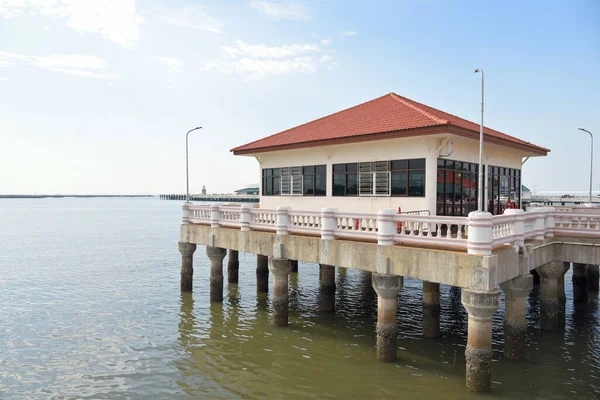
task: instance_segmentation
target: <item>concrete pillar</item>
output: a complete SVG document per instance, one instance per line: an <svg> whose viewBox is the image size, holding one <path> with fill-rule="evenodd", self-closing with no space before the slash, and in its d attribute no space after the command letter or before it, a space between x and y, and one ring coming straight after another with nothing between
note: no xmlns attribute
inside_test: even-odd
<svg viewBox="0 0 600 400"><path fill-rule="evenodd" d="M183 242L178 242L178 248L182 256L181 271L181 279L180 284L182 292L188 292L192 291L193 283L193 254L196 249L196 244Z"/></svg>
<svg viewBox="0 0 600 400"><path fill-rule="evenodd" d="M291 272L296 273L298 272L298 261L296 260L290 260L291 266Z"/></svg>
<svg viewBox="0 0 600 400"><path fill-rule="evenodd" d="M588 292L593 295L597 295L599 292L599 285L600 281L599 280L600 276L599 271L599 266L597 265L587 264Z"/></svg>
<svg viewBox="0 0 600 400"><path fill-rule="evenodd" d="M540 278L540 324L542 330L554 331L558 331L564 323L560 323L561 313L561 308L559 292L559 278L564 275L564 262L552 262L537 268Z"/></svg>
<svg viewBox="0 0 600 400"><path fill-rule="evenodd" d="M423 314L423 336L433 338L439 336L440 310L440 302L439 298L440 294L439 289L439 283L435 283L426 281L423 281L423 302L422 306Z"/></svg>
<svg viewBox="0 0 600 400"><path fill-rule="evenodd" d="M566 315L566 305L565 282L565 275L571 267L571 262L563 262L564 270L563 274L559 276L558 283L559 310L559 327L562 331L565 327Z"/></svg>
<svg viewBox="0 0 600 400"><path fill-rule="evenodd" d="M403 277L395 275L389 275L374 273L372 275L372 285L378 296L377 344L377 358L382 361L387 362L391 362L396 360L397 344L397 303L398 295L403 285Z"/></svg>
<svg viewBox="0 0 600 400"><path fill-rule="evenodd" d="M282 259L271 257L268 263L269 269L273 275L273 296L272 300L273 314L273 319L274 325L282 327L288 325L288 312L289 308L288 297L288 280L291 270L291 266L288 259Z"/></svg>
<svg viewBox="0 0 600 400"><path fill-rule="evenodd" d="M535 270L531 270L530 273L533 277L533 284L535 285L539 285L540 283L540 277L536 270L534 269Z"/></svg>
<svg viewBox="0 0 600 400"><path fill-rule="evenodd" d="M321 310L327 312L333 312L335 307L335 291L336 287L335 282L335 266L320 264L319 278L320 288L320 298Z"/></svg>
<svg viewBox="0 0 600 400"><path fill-rule="evenodd" d="M573 283L573 303L588 303L588 291L587 268L587 264L582 264L574 263L573 266L572 285Z"/></svg>
<svg viewBox="0 0 600 400"><path fill-rule="evenodd" d="M524 358L526 337L527 330L526 325L526 317L527 297L533 287L533 276L529 274L501 283L500 285L505 295L504 337L504 358L516 360Z"/></svg>
<svg viewBox="0 0 600 400"><path fill-rule="evenodd" d="M230 283L237 284L239 281L239 254L237 250L228 249L228 282Z"/></svg>
<svg viewBox="0 0 600 400"><path fill-rule="evenodd" d="M268 283L269 273L268 260L268 256L257 254L257 265L256 269L257 285L257 293L268 293Z"/></svg>
<svg viewBox="0 0 600 400"><path fill-rule="evenodd" d="M211 266L210 273L210 299L211 303L223 302L223 260L226 254L226 250L222 248L207 246L206 251L210 261Z"/></svg>
<svg viewBox="0 0 600 400"><path fill-rule="evenodd" d="M463 288L461 298L462 303L468 313L468 336L467 345L465 353L466 365L466 385L468 390L475 392L488 392L491 388L492 337L492 318L500 304L500 294L498 291L486 292L480 292L469 290Z"/></svg>

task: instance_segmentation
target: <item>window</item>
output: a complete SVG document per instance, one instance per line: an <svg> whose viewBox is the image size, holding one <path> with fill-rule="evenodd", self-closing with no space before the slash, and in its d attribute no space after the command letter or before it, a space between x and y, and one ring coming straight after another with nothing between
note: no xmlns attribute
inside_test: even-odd
<svg viewBox="0 0 600 400"><path fill-rule="evenodd" d="M333 165L333 196L358 196L358 163L349 163L347 164L337 164Z"/></svg>
<svg viewBox="0 0 600 400"><path fill-rule="evenodd" d="M301 166L267 169L263 169L263 183L262 192L263 196L287 195L304 196L326 196L326 165L319 165L317 166Z"/></svg>
<svg viewBox="0 0 600 400"><path fill-rule="evenodd" d="M478 164L444 159L438 159L437 184L437 195L436 199L437 207L437 215L460 216L466 216L472 211L477 210L477 206Z"/></svg>
<svg viewBox="0 0 600 400"><path fill-rule="evenodd" d="M374 196L378 197L387 196L425 196L425 159L415 159L413 160L399 160L338 164L333 164L333 196Z"/></svg>
<svg viewBox="0 0 600 400"><path fill-rule="evenodd" d="M392 183L391 196L397 196L422 197L425 195L425 159L414 159L410 160L395 160L391 161L391 179Z"/></svg>
<svg viewBox="0 0 600 400"><path fill-rule="evenodd" d="M508 208L520 208L521 171L518 169L514 169L503 167L490 166L488 180L488 211L494 215L502 214Z"/></svg>

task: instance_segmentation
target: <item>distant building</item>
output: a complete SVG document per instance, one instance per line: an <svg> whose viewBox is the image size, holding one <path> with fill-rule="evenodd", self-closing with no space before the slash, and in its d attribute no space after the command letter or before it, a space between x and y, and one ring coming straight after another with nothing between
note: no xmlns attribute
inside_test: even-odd
<svg viewBox="0 0 600 400"><path fill-rule="evenodd" d="M390 93L381 97L316 120L232 149L233 154L255 157L260 163L261 189L260 206L266 208L288 205L294 209L319 210L325 207L332 207L345 212L376 212L381 209L400 208L404 211L428 210L432 215L464 216L477 209L478 188L479 124L474 123L395 94ZM521 196L521 167L529 157L546 156L549 150L486 127L484 133L485 203L492 214L502 214L506 208L519 207Z"/></svg>
<svg viewBox="0 0 600 400"><path fill-rule="evenodd" d="M234 193L238 195L259 195L260 191L260 189L258 185L252 185L254 186L249 186L241 189L235 190Z"/></svg>
<svg viewBox="0 0 600 400"><path fill-rule="evenodd" d="M524 185L522 185L522 200L527 201L531 200L532 198L532 194L529 188L528 188Z"/></svg>

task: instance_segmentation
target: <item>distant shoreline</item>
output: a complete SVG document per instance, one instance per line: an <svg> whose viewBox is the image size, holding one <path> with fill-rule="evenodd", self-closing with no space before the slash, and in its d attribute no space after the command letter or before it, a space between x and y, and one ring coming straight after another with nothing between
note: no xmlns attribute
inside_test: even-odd
<svg viewBox="0 0 600 400"><path fill-rule="evenodd" d="M54 198L117 198L121 197L134 198L146 198L155 197L155 195L93 195L59 194L44 194L36 195L16 194L12 195L0 194L0 199L31 199Z"/></svg>

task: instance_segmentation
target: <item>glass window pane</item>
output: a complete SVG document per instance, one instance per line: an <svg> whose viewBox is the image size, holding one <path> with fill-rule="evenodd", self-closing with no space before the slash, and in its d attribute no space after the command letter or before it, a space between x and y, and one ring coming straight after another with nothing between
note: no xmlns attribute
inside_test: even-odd
<svg viewBox="0 0 600 400"><path fill-rule="evenodd" d="M444 176L444 169L440 168L439 167L437 174L437 202L443 204L444 200L445 193Z"/></svg>
<svg viewBox="0 0 600 400"><path fill-rule="evenodd" d="M333 196L344 196L345 194L345 174L334 174L333 177Z"/></svg>
<svg viewBox="0 0 600 400"><path fill-rule="evenodd" d="M272 169L266 169L265 172L266 170L265 176L271 176L272 174Z"/></svg>
<svg viewBox="0 0 600 400"><path fill-rule="evenodd" d="M272 175L275 176L280 176L281 174L281 169L279 168L275 168L277 169L272 169Z"/></svg>
<svg viewBox="0 0 600 400"><path fill-rule="evenodd" d="M326 194L326 175L324 174L318 174L320 175L315 175L315 195L318 196L325 196Z"/></svg>
<svg viewBox="0 0 600 400"><path fill-rule="evenodd" d="M349 196L354 196L358 195L358 174L348 174L347 176L347 180L346 195Z"/></svg>
<svg viewBox="0 0 600 400"><path fill-rule="evenodd" d="M454 169L454 161L452 160L446 160L446 169Z"/></svg>
<svg viewBox="0 0 600 400"><path fill-rule="evenodd" d="M412 169L425 169L425 159L415 159L409 161L409 168Z"/></svg>
<svg viewBox="0 0 600 400"><path fill-rule="evenodd" d="M391 162L391 169L392 171L396 170L404 170L408 168L408 161L406 160L394 160L392 161Z"/></svg>
<svg viewBox="0 0 600 400"><path fill-rule="evenodd" d="M356 163L350 163L346 164L346 172L358 172L358 164Z"/></svg>
<svg viewBox="0 0 600 400"><path fill-rule="evenodd" d="M268 195L273 195L272 186L272 178L268 177L266 178L265 179L266 184L265 186L266 190L265 194Z"/></svg>
<svg viewBox="0 0 600 400"><path fill-rule="evenodd" d="M317 165L319 166L315 166L315 174L326 174L326 165Z"/></svg>
<svg viewBox="0 0 600 400"><path fill-rule="evenodd" d="M391 172L391 195L407 195L407 172Z"/></svg>
<svg viewBox="0 0 600 400"><path fill-rule="evenodd" d="M425 173L421 171L410 171L409 176L409 181L408 196L424 196L425 192Z"/></svg>
<svg viewBox="0 0 600 400"><path fill-rule="evenodd" d="M438 167L443 168L445 168L445 161L447 160L442 159L438 159L437 162Z"/></svg>
<svg viewBox="0 0 600 400"><path fill-rule="evenodd" d="M312 175L305 175L303 178L303 195L314 195L314 176Z"/></svg>
<svg viewBox="0 0 600 400"><path fill-rule="evenodd" d="M333 172L336 173L344 173L346 170L346 164L334 164L333 167Z"/></svg>
<svg viewBox="0 0 600 400"><path fill-rule="evenodd" d="M473 172L478 172L478 164L472 163L470 167L472 167L469 169Z"/></svg>
<svg viewBox="0 0 600 400"><path fill-rule="evenodd" d="M314 174L315 168L314 166L307 166L303 167L303 174Z"/></svg>
<svg viewBox="0 0 600 400"><path fill-rule="evenodd" d="M280 177L277 176L272 178L272 191L273 195L280 195Z"/></svg>

